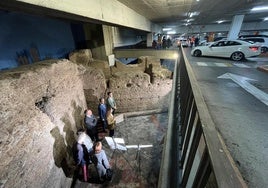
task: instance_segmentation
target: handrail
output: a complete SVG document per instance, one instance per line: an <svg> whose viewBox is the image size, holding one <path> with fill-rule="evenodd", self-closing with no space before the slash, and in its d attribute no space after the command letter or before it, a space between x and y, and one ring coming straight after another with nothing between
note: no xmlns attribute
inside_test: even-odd
<svg viewBox="0 0 268 188"><path fill-rule="evenodd" d="M173 81L173 86L169 110L169 119L168 128L165 140L165 145L163 150L160 173L159 177L158 188L181 187L197 187L242 188L246 188L247 186L235 164L223 140L218 132L212 119L202 94L191 66L182 48L182 53L180 56L179 61L175 66Z"/></svg>
<svg viewBox="0 0 268 188"><path fill-rule="evenodd" d="M178 114L178 109L179 111L178 105L177 105L179 101L177 100L178 84L179 79L178 78L178 58L175 62L174 70L173 75L173 83L170 100L169 110L169 116L168 127L165 139L164 148L163 148L161 164L159 177L158 184L158 188L162 188L177 187L177 186L179 182L178 174L179 170L178 168L179 166L176 161L178 161L178 153L177 144L178 146L177 138L178 140L176 133L178 129L178 126L176 126L178 119L174 118L174 115Z"/></svg>
<svg viewBox="0 0 268 188"><path fill-rule="evenodd" d="M192 102L192 106L196 106L196 112L189 114L185 114L186 116L181 118L191 120L191 118L197 118L198 123L194 124L198 130L199 126L202 130L202 135L204 140L203 147L203 152L202 156L206 155L206 151L209 154L207 159L212 172L215 176L215 179L218 187L222 188L233 187L237 188L241 187L245 188L247 186L243 179L232 158L229 152L226 147L225 143L216 129L214 122L213 122L206 104L204 100L203 96L199 87L191 66L187 59L184 51L182 50L183 57L182 60L181 72L180 76L185 77L184 83L181 82L181 85L185 83L186 87L191 87L193 101ZM187 99L188 95L183 97L184 92L181 88L181 100ZM191 126L191 124L185 124L181 127L186 126L187 130L187 126ZM200 164L203 162L201 158ZM188 120L184 122L189 122ZM200 176L196 178L201 178ZM189 116L189 118L185 117Z"/></svg>

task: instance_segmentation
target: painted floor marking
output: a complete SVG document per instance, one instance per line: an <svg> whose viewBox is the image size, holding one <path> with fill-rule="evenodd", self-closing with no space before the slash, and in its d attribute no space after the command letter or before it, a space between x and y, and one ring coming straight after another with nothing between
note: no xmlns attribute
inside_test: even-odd
<svg viewBox="0 0 268 188"><path fill-rule="evenodd" d="M197 65L200 66L208 66L208 64L203 62L197 62Z"/></svg>
<svg viewBox="0 0 268 188"><path fill-rule="evenodd" d="M226 73L222 75L217 78L227 79L231 79L232 80L239 85L248 92L254 96L258 99L263 103L268 106L268 94L257 88L247 81L250 80L255 80L235 74L230 73Z"/></svg>
<svg viewBox="0 0 268 188"><path fill-rule="evenodd" d="M232 65L225 63L214 63L216 66L221 67L230 67Z"/></svg>
<svg viewBox="0 0 268 188"><path fill-rule="evenodd" d="M247 65L246 65L238 63L234 63L235 66L242 68L251 68Z"/></svg>
<svg viewBox="0 0 268 188"><path fill-rule="evenodd" d="M212 62L196 62L198 66L204 66L208 67L206 66L214 67L212 66L221 67L233 67L233 66L241 68L251 68L250 66L240 63L233 63L235 64L229 63L218 63L214 62L216 63Z"/></svg>

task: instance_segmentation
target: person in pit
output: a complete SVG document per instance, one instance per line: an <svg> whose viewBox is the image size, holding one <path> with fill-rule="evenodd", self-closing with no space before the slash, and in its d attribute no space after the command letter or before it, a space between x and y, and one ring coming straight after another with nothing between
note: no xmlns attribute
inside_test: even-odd
<svg viewBox="0 0 268 188"><path fill-rule="evenodd" d="M107 109L105 102L105 99L103 97L99 99L98 112L99 116L102 126L103 132L107 132L106 131L105 129L107 128L107 121L106 117Z"/></svg>
<svg viewBox="0 0 268 188"><path fill-rule="evenodd" d="M112 109L112 111L111 111L113 115L114 115L116 108L116 104L115 100L113 96L113 93L112 92L108 92L107 95L108 95L106 103L107 105L107 110Z"/></svg>

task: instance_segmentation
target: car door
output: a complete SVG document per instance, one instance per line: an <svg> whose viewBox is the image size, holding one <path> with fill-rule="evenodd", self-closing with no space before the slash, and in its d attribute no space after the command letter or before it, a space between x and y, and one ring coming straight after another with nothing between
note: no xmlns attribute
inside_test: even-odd
<svg viewBox="0 0 268 188"><path fill-rule="evenodd" d="M242 44L236 41L228 41L226 44L226 49L224 58L225 57L231 57L232 54L237 51L243 51L243 45L240 45Z"/></svg>
<svg viewBox="0 0 268 188"><path fill-rule="evenodd" d="M225 46L225 41L218 41L220 42L216 42L209 46L207 53L208 56L223 57L225 57L222 55L226 52L224 52L226 47Z"/></svg>

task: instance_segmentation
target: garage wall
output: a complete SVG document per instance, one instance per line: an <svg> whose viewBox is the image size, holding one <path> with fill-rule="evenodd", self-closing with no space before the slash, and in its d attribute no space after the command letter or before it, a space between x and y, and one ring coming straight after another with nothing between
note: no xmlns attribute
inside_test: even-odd
<svg viewBox="0 0 268 188"><path fill-rule="evenodd" d="M38 59L43 60L49 58L63 58L67 57L67 54L75 48L75 43L72 34L70 23L59 20L52 19L41 17L33 16L25 14L21 14L13 12L8 12L0 11L0 47L1 51L0 56L0 70L13 68L18 66L21 64L27 64L32 63Z"/></svg>

